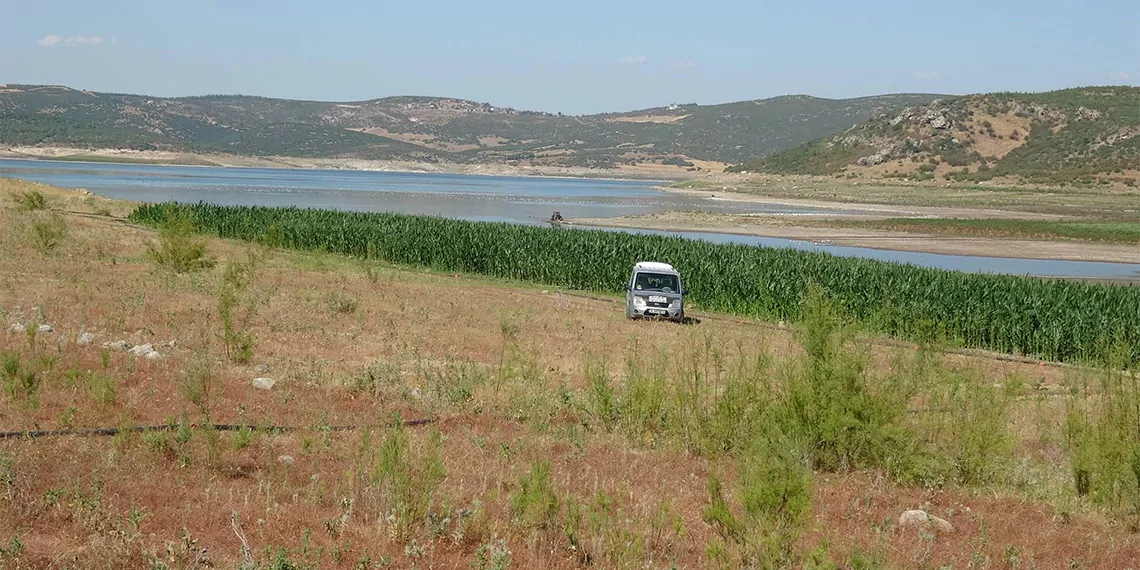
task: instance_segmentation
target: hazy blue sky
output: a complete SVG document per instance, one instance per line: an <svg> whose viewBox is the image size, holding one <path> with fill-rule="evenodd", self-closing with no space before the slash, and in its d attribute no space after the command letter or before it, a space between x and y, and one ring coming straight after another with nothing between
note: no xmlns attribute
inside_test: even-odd
<svg viewBox="0 0 1140 570"><path fill-rule="evenodd" d="M116 0L0 0L0 83L53 83L94 90L169 95L232 93L324 100L357 100L398 94L445 95L528 109L581 113L640 108L678 102L712 103L798 93L829 97L846 97L893 92L961 93L1002 90L1044 90L1079 85L1140 84L1140 0L967 0L932 2L891 0L768 2L580 0L576 2L508 1L408 1L324 0L320 2L241 0L179 2Z"/></svg>

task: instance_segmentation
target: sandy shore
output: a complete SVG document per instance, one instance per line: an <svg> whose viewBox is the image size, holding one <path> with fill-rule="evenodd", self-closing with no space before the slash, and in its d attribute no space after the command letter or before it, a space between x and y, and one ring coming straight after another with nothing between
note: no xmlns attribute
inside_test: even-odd
<svg viewBox="0 0 1140 570"><path fill-rule="evenodd" d="M1133 244L1112 244L1076 241L1043 241L1012 239L950 236L847 228L821 227L798 224L796 216L768 215L730 215L684 212L669 212L608 219L577 219L568 221L575 225L690 232L708 232L780 238L807 241L820 244L953 255L1130 263L1140 263L1140 249ZM893 210L889 215L900 215Z"/></svg>
<svg viewBox="0 0 1140 570"><path fill-rule="evenodd" d="M863 203L809 199L780 198L741 192L680 188L669 186L659 186L655 189L670 193L719 201L740 202L751 204L798 207L826 210L841 210L854 212L845 219L881 219L895 217L924 217L990 219L1060 220L1068 218L1062 215L1019 211L979 208Z"/></svg>
<svg viewBox="0 0 1140 570"><path fill-rule="evenodd" d="M308 158L272 156L264 157L160 151L140 151L125 149L82 149L62 147L0 147L0 159L60 160L79 162L250 168L270 168L352 170L386 172L455 174L498 176L568 177L596 179L665 181L692 178L692 174L676 167L599 169L537 165L432 163L423 162L345 158Z"/></svg>

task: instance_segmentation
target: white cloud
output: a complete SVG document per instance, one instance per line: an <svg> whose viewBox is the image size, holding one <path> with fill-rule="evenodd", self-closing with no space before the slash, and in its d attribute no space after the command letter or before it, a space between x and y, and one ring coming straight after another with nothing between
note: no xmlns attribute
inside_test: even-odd
<svg viewBox="0 0 1140 570"><path fill-rule="evenodd" d="M940 73L933 71L920 71L914 73L914 78L925 81L936 81L941 79Z"/></svg>
<svg viewBox="0 0 1140 570"><path fill-rule="evenodd" d="M1131 78L1129 74L1125 72L1115 72L1110 74L1110 79L1114 82L1118 82L1123 84L1130 82Z"/></svg>
<svg viewBox="0 0 1140 570"><path fill-rule="evenodd" d="M88 46L100 45L106 42L102 36L73 36L64 38L56 35L47 35L36 41L37 45L44 47L65 47Z"/></svg>
<svg viewBox="0 0 1140 570"><path fill-rule="evenodd" d="M647 61L646 57L642 56L627 56L618 61L625 65L638 65L646 62Z"/></svg>

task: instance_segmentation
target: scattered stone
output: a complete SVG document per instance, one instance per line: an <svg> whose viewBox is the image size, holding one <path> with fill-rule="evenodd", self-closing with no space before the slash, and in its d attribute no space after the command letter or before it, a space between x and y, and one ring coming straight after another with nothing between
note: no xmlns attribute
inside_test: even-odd
<svg viewBox="0 0 1140 570"><path fill-rule="evenodd" d="M46 324L42 324L38 326L37 331L39 333L54 333L54 328L50 325Z"/></svg>
<svg viewBox="0 0 1140 570"><path fill-rule="evenodd" d="M162 344L161 347L164 348L169 348L171 349L176 348L177 344L177 340L172 340L170 341Z"/></svg>
<svg viewBox="0 0 1140 570"><path fill-rule="evenodd" d="M948 533L953 531L953 526L947 521L943 519L929 514L922 510L905 510L899 517L898 524L900 528L906 528L914 526L929 526L940 532Z"/></svg>
<svg viewBox="0 0 1140 570"><path fill-rule="evenodd" d="M1102 115L1100 111L1083 107L1080 107L1077 112L1075 117L1075 121L1091 121L1099 119Z"/></svg>
<svg viewBox="0 0 1140 570"><path fill-rule="evenodd" d="M149 360L157 360L163 357L159 352L155 351L150 352L145 354L145 358Z"/></svg>
<svg viewBox="0 0 1140 570"><path fill-rule="evenodd" d="M8 333L17 334L25 333L26 331L25 325L18 323L12 323L8 329Z"/></svg>
<svg viewBox="0 0 1140 570"><path fill-rule="evenodd" d="M264 390L271 390L275 386L276 382L272 378L264 377L257 377L252 382L252 386L257 389Z"/></svg>
<svg viewBox="0 0 1140 570"><path fill-rule="evenodd" d="M131 344L124 340L117 340L113 341L110 341L103 344L103 347L106 348L117 351L124 351L132 348Z"/></svg>
<svg viewBox="0 0 1140 570"><path fill-rule="evenodd" d="M83 347L91 345L95 339L95 334L88 332L84 332L79 334L76 341L76 345Z"/></svg>
<svg viewBox="0 0 1140 570"><path fill-rule="evenodd" d="M156 352L153 344L148 343L132 347L128 350L131 354L137 357L147 357L151 354Z"/></svg>
<svg viewBox="0 0 1140 570"><path fill-rule="evenodd" d="M266 374L270 371L270 367L268 365L264 364L259 364L255 369L256 372L260 374Z"/></svg>
<svg viewBox="0 0 1140 570"><path fill-rule="evenodd" d="M281 455L277 457L277 462L286 465L293 465L295 461L294 457L290 455Z"/></svg>

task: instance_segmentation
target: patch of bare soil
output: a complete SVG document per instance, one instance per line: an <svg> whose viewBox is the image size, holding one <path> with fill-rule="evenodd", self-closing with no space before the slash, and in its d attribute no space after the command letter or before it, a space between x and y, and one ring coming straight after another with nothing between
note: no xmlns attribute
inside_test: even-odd
<svg viewBox="0 0 1140 570"><path fill-rule="evenodd" d="M617 117L607 120L610 122L645 123L667 124L679 121L689 116L690 115L649 115L627 116Z"/></svg>

